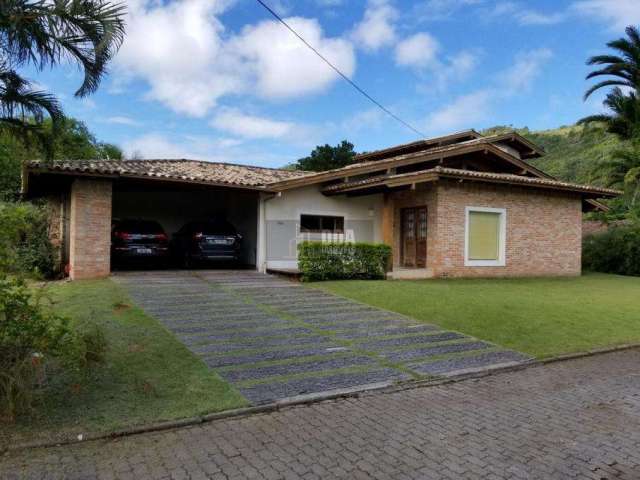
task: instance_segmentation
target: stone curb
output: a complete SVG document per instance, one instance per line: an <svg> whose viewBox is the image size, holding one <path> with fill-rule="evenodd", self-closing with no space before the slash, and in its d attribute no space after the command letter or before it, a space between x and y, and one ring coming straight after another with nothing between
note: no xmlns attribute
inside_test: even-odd
<svg viewBox="0 0 640 480"><path fill-rule="evenodd" d="M309 405L325 401L349 398L357 398L361 396L376 394L388 394L420 388L438 386L505 373L517 371L533 367L540 367L552 363L567 361L598 355L640 348L640 343L619 345L615 347L595 349L577 353L561 355L545 359L506 364L492 368L486 368L476 371L464 372L450 377L427 380L410 380L398 383L390 382L384 382L344 389L323 393L303 395L284 399L265 405L235 409L177 420L149 424L115 431L107 433L89 433L54 441L37 441L11 445L0 451L0 454L30 449L55 447L78 444L90 441L114 439L141 434L168 430L207 423L223 419L275 412L285 408L304 405Z"/></svg>

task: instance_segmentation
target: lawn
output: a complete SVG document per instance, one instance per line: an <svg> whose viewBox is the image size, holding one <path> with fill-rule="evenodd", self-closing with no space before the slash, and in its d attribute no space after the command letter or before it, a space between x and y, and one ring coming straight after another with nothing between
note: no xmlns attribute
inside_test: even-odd
<svg viewBox="0 0 640 480"><path fill-rule="evenodd" d="M407 315L424 322L437 324L444 328L454 330L541 358L628 343L640 342L640 278L600 274L588 274L578 278L494 279L468 279L405 281L338 281L317 283L312 285L342 296Z"/></svg>
<svg viewBox="0 0 640 480"><path fill-rule="evenodd" d="M52 306L57 312L70 316L74 322L94 321L104 329L108 343L105 362L92 368L85 379L78 384L68 379L50 375L49 384L33 416L20 418L15 425L2 425L2 429L13 441L54 438L62 434L76 434L100 431L111 431L134 425L180 418L244 406L248 403L232 386L210 370L195 356L156 321L134 306L124 290L112 281L107 279L95 281L53 282L46 287Z"/></svg>

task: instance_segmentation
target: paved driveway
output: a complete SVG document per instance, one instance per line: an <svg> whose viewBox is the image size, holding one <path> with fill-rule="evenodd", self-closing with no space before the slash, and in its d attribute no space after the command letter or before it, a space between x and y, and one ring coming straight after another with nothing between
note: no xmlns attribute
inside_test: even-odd
<svg viewBox="0 0 640 480"><path fill-rule="evenodd" d="M434 325L426 325L398 314L382 310L277 277L244 271L176 271L172 272L132 272L119 274L113 278L126 287L137 304L160 321L208 365L233 384L253 404L266 403L289 397L345 389L358 389L428 376L450 375L473 369L482 369L529 360L526 356L455 332L445 331Z"/></svg>
<svg viewBox="0 0 640 480"><path fill-rule="evenodd" d="M640 472L640 350L602 355L458 383L385 394L377 393L354 398L285 409L273 413L219 421L195 427L67 447L25 451L0 458L0 478L7 479L207 479L386 479L457 480L546 479L638 480Z"/></svg>

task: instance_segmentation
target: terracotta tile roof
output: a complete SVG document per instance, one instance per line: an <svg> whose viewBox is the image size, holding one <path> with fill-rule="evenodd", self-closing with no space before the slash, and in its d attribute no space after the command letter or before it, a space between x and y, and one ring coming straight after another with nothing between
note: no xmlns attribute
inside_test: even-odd
<svg viewBox="0 0 640 480"><path fill-rule="evenodd" d="M392 184L399 185L411 183L417 180L436 179L446 177L473 179L502 183L516 184L580 192L609 197L619 195L623 192L612 189L572 183L546 178L527 177L518 175L457 169L438 166L430 169L415 172L377 176L350 182L340 183L325 187L323 191L329 193L339 193L345 191L353 191L362 188Z"/></svg>
<svg viewBox="0 0 640 480"><path fill-rule="evenodd" d="M51 165L36 161L29 164L30 170L37 171L84 174L85 175L114 176L161 179L208 184L261 188L271 183L301 177L309 174L309 172L295 171L243 165L192 160L127 160L123 161L105 160L84 160L55 162Z"/></svg>
<svg viewBox="0 0 640 480"><path fill-rule="evenodd" d="M278 188L286 188L290 186L295 186L319 183L338 178L394 167L398 165L419 162L426 158L437 158L441 156L454 155L460 152L483 149L492 149L496 152L508 157L515 163L541 177L552 178L547 174L525 161L512 156L495 146L496 142L503 140L504 135L492 135L441 146L434 147L423 151L413 152L376 160L359 162L340 168L318 172L310 172L302 178L294 178L281 181L272 186Z"/></svg>

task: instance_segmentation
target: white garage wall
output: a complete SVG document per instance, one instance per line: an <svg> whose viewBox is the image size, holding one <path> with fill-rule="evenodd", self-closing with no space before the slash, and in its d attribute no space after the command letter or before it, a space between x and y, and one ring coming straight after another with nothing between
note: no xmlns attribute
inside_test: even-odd
<svg viewBox="0 0 640 480"><path fill-rule="evenodd" d="M300 214L310 214L340 216L345 217L345 228L347 239L359 242L382 242L381 222L383 199L381 194L358 197L348 197L344 195L328 197L322 194L318 186L311 186L283 192L278 196L263 200L264 229L265 228L263 255L266 268L297 268L297 245L303 238L299 232ZM320 240L321 236L317 235L310 238Z"/></svg>

